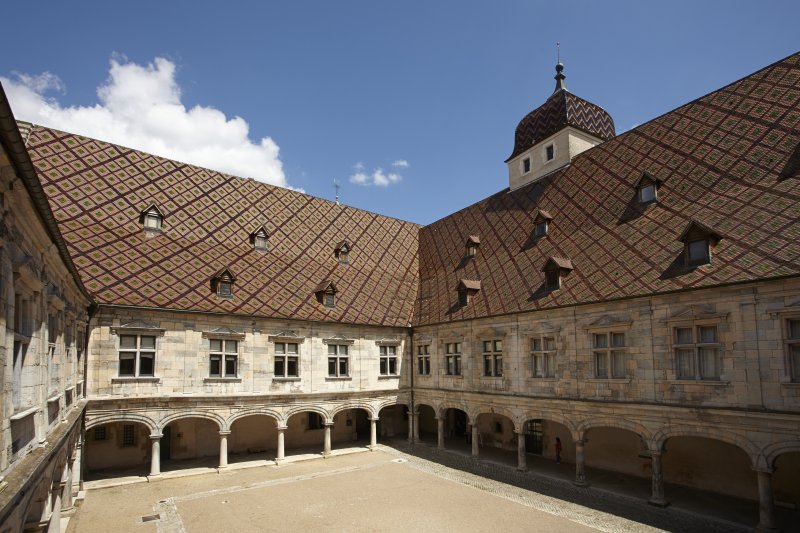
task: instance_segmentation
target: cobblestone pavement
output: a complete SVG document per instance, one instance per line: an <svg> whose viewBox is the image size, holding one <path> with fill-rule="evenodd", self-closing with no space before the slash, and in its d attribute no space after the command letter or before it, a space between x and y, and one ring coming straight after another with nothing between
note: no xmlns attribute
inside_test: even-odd
<svg viewBox="0 0 800 533"><path fill-rule="evenodd" d="M389 452L408 459L411 467L432 473L520 503L524 505L604 531L637 531L662 530L679 532L730 533L752 531L743 525L673 508L660 508L647 505L643 500L625 495L576 486L570 482L518 472L510 467L489 462L476 461L472 457L437 449L423 444L411 447L395 443L392 448L384 448Z"/></svg>
<svg viewBox="0 0 800 533"><path fill-rule="evenodd" d="M627 532L673 531L734 532L748 529L669 508L661 509L646 505L642 500L575 486L565 481L516 472L513 468L422 445L413 446L380 446L378 451L302 461L278 466L266 466L170 479L88 491L86 499L69 525L68 533L118 531L172 533L216 531L316 530L339 531L512 531Z"/></svg>

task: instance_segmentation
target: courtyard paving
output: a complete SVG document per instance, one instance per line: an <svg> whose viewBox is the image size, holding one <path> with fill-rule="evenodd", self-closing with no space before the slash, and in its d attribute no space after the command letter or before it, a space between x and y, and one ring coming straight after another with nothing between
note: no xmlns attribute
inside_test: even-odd
<svg viewBox="0 0 800 533"><path fill-rule="evenodd" d="M676 508L656 509L624 494L576 487L559 479L520 473L492 460L477 462L466 456L419 445L411 448L381 446L374 452L359 453L363 448L341 449L325 460L314 454L296 456L278 467L262 461L242 462L219 474L204 466L168 474L162 479L148 483L140 479L102 480L87 483L87 496L69 523L68 533L106 531L137 532L296 531L444 531L459 530L482 531L709 531L748 531L746 526Z"/></svg>

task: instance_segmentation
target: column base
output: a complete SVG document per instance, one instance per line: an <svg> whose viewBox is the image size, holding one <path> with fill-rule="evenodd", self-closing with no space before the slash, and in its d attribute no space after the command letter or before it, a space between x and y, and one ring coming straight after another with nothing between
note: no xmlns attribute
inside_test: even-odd
<svg viewBox="0 0 800 533"><path fill-rule="evenodd" d="M157 474L149 474L147 477L148 482L160 479L162 475L161 473Z"/></svg>
<svg viewBox="0 0 800 533"><path fill-rule="evenodd" d="M573 485L580 487L587 487L590 485L584 480L575 480L571 483L573 483Z"/></svg>
<svg viewBox="0 0 800 533"><path fill-rule="evenodd" d="M776 527L774 527L757 525L755 529L755 531L760 532L777 532L780 530Z"/></svg>
<svg viewBox="0 0 800 533"><path fill-rule="evenodd" d="M221 473L219 472L228 468L228 465L224 465L226 466L218 466L217 469L218 473Z"/></svg>
<svg viewBox="0 0 800 533"><path fill-rule="evenodd" d="M653 499L651 498L646 502L650 505L661 508L664 508L670 505L668 501L662 498L657 499Z"/></svg>
<svg viewBox="0 0 800 533"><path fill-rule="evenodd" d="M528 472L528 468L526 467L516 467L516 471L519 472Z"/></svg>
<svg viewBox="0 0 800 533"><path fill-rule="evenodd" d="M276 466L278 466L286 462L285 458L280 458L282 459L276 458L272 461L274 462Z"/></svg>

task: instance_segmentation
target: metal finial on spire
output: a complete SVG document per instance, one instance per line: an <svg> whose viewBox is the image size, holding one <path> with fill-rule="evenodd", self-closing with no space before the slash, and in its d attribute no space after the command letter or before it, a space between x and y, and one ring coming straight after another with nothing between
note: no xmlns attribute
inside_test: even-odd
<svg viewBox="0 0 800 533"><path fill-rule="evenodd" d="M335 196L336 205L339 205L339 191L341 186L339 181L337 180L339 179L334 179L334 182L333 182L336 193Z"/></svg>
<svg viewBox="0 0 800 533"><path fill-rule="evenodd" d="M554 93L560 90L568 90L564 82L566 76L563 73L564 66L560 60L560 44L561 43L557 42L557 63L555 68L556 68L557 75L553 78L557 81L556 86Z"/></svg>

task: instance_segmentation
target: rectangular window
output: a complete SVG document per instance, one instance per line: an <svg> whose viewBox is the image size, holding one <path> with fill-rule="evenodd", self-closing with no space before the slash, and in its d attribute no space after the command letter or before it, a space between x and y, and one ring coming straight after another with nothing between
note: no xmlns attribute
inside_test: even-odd
<svg viewBox="0 0 800 533"><path fill-rule="evenodd" d="M607 332L605 333L596 333L592 334L593 353L593 361L595 374L595 378L602 379L612 378L617 379L625 378L627 374L626 366L627 362L627 352L624 350L625 346L625 334L621 332Z"/></svg>
<svg viewBox="0 0 800 533"><path fill-rule="evenodd" d="M483 342L484 372L484 376L491 377L502 377L503 373L502 362L502 340L490 340Z"/></svg>
<svg viewBox="0 0 800 533"><path fill-rule="evenodd" d="M461 362L461 343L447 343L446 346L445 371L447 375L459 376L462 375Z"/></svg>
<svg viewBox="0 0 800 533"><path fill-rule="evenodd" d="M554 159L554 146L555 145L551 144L546 147L546 161L550 161Z"/></svg>
<svg viewBox="0 0 800 533"><path fill-rule="evenodd" d="M397 375L397 346L380 346L380 375Z"/></svg>
<svg viewBox="0 0 800 533"><path fill-rule="evenodd" d="M135 446L135 425L123 425L122 446L125 447L130 447Z"/></svg>
<svg viewBox="0 0 800 533"><path fill-rule="evenodd" d="M654 201L656 196L656 190L653 184L643 185L640 189L640 200L642 203L646 203Z"/></svg>
<svg viewBox="0 0 800 533"><path fill-rule="evenodd" d="M535 226L535 237L539 238L543 237L547 234L548 224L547 220L542 220L537 222Z"/></svg>
<svg viewBox="0 0 800 533"><path fill-rule="evenodd" d="M349 367L348 363L349 359L348 355L349 347L348 345L336 345L328 344L328 373L329 377L347 377L349 374Z"/></svg>
<svg viewBox="0 0 800 533"><path fill-rule="evenodd" d="M299 347L298 343L291 343L275 342L275 352L274 373L275 377L299 377Z"/></svg>
<svg viewBox="0 0 800 533"><path fill-rule="evenodd" d="M792 381L796 382L800 381L800 318L787 319L786 328L787 326L787 346L789 369L789 374Z"/></svg>
<svg viewBox="0 0 800 533"><path fill-rule="evenodd" d="M238 341L234 340L216 339L210 339L210 369L209 376L221 378L233 378L237 377L238 354Z"/></svg>
<svg viewBox="0 0 800 533"><path fill-rule="evenodd" d="M690 241L687 246L688 260L689 264L695 265L709 263L709 244L707 239Z"/></svg>
<svg viewBox="0 0 800 533"><path fill-rule="evenodd" d="M120 335L119 364L119 376L124 377L154 376L155 365L154 365L156 341L155 336L141 335Z"/></svg>
<svg viewBox="0 0 800 533"><path fill-rule="evenodd" d="M430 345L421 345L417 347L418 373L420 375L430 375Z"/></svg>
<svg viewBox="0 0 800 533"><path fill-rule="evenodd" d="M702 325L693 327L689 326L674 327L674 342L675 366L677 379L717 380L721 377L720 348L718 337L718 329L716 325Z"/></svg>
<svg viewBox="0 0 800 533"><path fill-rule="evenodd" d="M531 343L532 371L533 378L551 378L555 376L555 357L556 353L554 337L541 337L532 339Z"/></svg>
<svg viewBox="0 0 800 533"><path fill-rule="evenodd" d="M530 158L525 158L523 161L523 173L527 173L530 172L531 168L531 162Z"/></svg>
<svg viewBox="0 0 800 533"><path fill-rule="evenodd" d="M97 441L102 441L106 440L107 437L106 432L106 427L104 426L99 426L94 428L94 440Z"/></svg>

